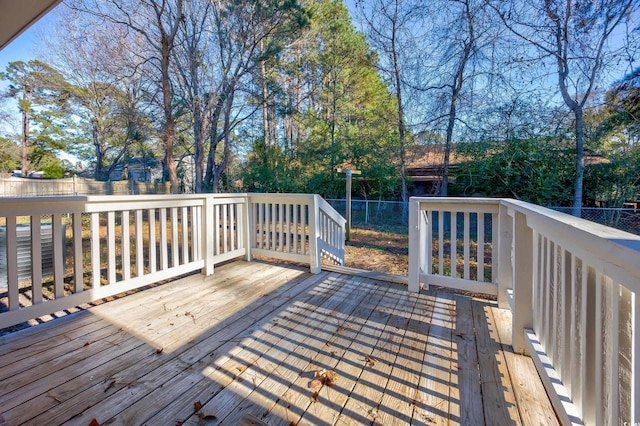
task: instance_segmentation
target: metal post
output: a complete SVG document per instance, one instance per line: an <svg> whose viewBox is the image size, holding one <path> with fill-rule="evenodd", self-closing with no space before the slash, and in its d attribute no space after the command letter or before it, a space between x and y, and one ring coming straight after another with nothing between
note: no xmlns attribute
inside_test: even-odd
<svg viewBox="0 0 640 426"><path fill-rule="evenodd" d="M355 174L359 175L362 171L348 169L336 168L337 172L346 174L346 221L345 240L350 242L351 216L351 197L352 179L352 175Z"/></svg>
<svg viewBox="0 0 640 426"><path fill-rule="evenodd" d="M352 216L351 207L351 199L352 177L352 170L346 170L346 204L347 202L346 209L346 241L350 241L351 220Z"/></svg>

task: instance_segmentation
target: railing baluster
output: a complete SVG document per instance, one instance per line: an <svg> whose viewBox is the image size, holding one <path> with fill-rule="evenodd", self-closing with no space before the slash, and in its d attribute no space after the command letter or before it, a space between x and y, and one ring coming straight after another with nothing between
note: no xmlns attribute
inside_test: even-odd
<svg viewBox="0 0 640 426"><path fill-rule="evenodd" d="M92 288L95 289L99 288L101 284L101 263L100 240L100 214L96 212L91 214L91 258L92 280Z"/></svg>
<svg viewBox="0 0 640 426"><path fill-rule="evenodd" d="M171 219L171 249L172 261L171 266L176 268L179 264L179 255L180 251L179 246L179 239L178 210L176 207L172 207L170 211Z"/></svg>
<svg viewBox="0 0 640 426"><path fill-rule="evenodd" d="M469 212L463 212L463 255L464 259L463 278L469 280L470 278L470 216Z"/></svg>
<svg viewBox="0 0 640 426"><path fill-rule="evenodd" d="M221 223L220 217L221 213L220 212L221 206L217 204L213 206L213 221L214 239L213 244L214 242L214 255L219 255L224 252L221 248L223 243L221 241Z"/></svg>
<svg viewBox="0 0 640 426"><path fill-rule="evenodd" d="M190 262L189 255L189 239L188 230L189 220L188 207L182 207L180 216L181 220L182 240L182 259L183 257L182 263L185 264ZM190 208L193 210L193 207Z"/></svg>
<svg viewBox="0 0 640 426"><path fill-rule="evenodd" d="M136 257L137 277L142 277L144 274L144 242L143 235L144 230L143 215L143 209L136 209L135 214L135 229L136 241L135 245Z"/></svg>
<svg viewBox="0 0 640 426"><path fill-rule="evenodd" d="M110 210L107 214L107 237L108 241L107 246L107 254L108 258L107 269L107 280L109 285L115 284L116 280L116 249L115 238L116 234L115 229L115 212Z"/></svg>
<svg viewBox="0 0 640 426"><path fill-rule="evenodd" d="M451 271L450 276L456 278L458 277L457 258L457 213L458 212L454 211L449 212L450 222L449 232L450 242L450 248L449 252L450 260L450 267Z"/></svg>
<svg viewBox="0 0 640 426"><path fill-rule="evenodd" d="M191 218L191 234L189 235L189 239L191 243L192 250L191 251L192 260L194 261L198 260L202 258L201 245L202 238L201 237L202 233L200 223L201 225L201 218L202 206L194 206L190 208Z"/></svg>
<svg viewBox="0 0 640 426"><path fill-rule="evenodd" d="M437 273L444 276L444 235L443 237L444 229L444 213L441 209L438 212L438 264L439 268Z"/></svg>
<svg viewBox="0 0 640 426"><path fill-rule="evenodd" d="M606 359L603 356L604 347L603 346L603 302L603 285L604 277L599 271L597 274L595 290L595 340L595 366L598 366L594 370L595 381L594 385L595 389L595 399L594 401L596 406L595 419L596 424L600 425L604 424L603 401L604 396L603 389L603 370L605 367L604 363Z"/></svg>
<svg viewBox="0 0 640 426"><path fill-rule="evenodd" d="M282 252L283 250L284 252L284 204L282 203L278 203L279 216L278 223L278 233L279 237L278 246L278 251Z"/></svg>
<svg viewBox="0 0 640 426"><path fill-rule="evenodd" d="M555 366L559 366L560 354L560 329L562 322L560 309L561 303L561 290L562 286L561 277L562 274L559 259L561 256L562 249L559 245L554 243L553 262L553 268L552 272L553 276L553 282L551 306L551 339L550 348L547 349L547 353L552 360ZM556 370L560 373L559 368Z"/></svg>
<svg viewBox="0 0 640 426"><path fill-rule="evenodd" d="M161 266L161 270L168 270L168 250L167 213L167 208L160 208L160 246Z"/></svg>
<svg viewBox="0 0 640 426"><path fill-rule="evenodd" d="M550 342L550 306L551 293L552 288L551 283L551 240L545 236L545 260L544 258L545 265L544 269L545 273L543 290L544 302L543 324L541 336L541 341L544 348L547 349Z"/></svg>
<svg viewBox="0 0 640 426"><path fill-rule="evenodd" d="M73 230L73 239L74 285L74 292L78 293L84 290L84 282L83 269L84 263L83 259L82 234L82 214L79 212L74 212L72 216Z"/></svg>
<svg viewBox="0 0 640 426"><path fill-rule="evenodd" d="M426 244L426 270L422 272L431 275L433 272L433 255L432 251L433 249L433 211L425 211L426 219L426 223L423 222L422 225L425 229L426 232L423 234L423 238L420 238L421 244ZM420 211L417 212L420 214Z"/></svg>
<svg viewBox="0 0 640 426"><path fill-rule="evenodd" d="M610 321L610 343L609 347L610 367L608 371L609 399L610 403L609 410L610 413L609 418L610 424L615 425L621 424L619 416L619 407L618 403L620 396L619 388L620 368L619 360L620 350L620 314L619 310L620 298L621 293L619 284L610 280L608 289L611 315L607 317Z"/></svg>
<svg viewBox="0 0 640 426"><path fill-rule="evenodd" d="M571 301L574 296L571 291L571 283L572 279L571 262L572 254L563 248L562 253L561 264L563 272L562 275L562 286L561 297L562 301L561 308L562 314L560 348L561 355L559 360L561 368L560 375L564 382L570 381L570 365L571 361L570 357L571 345L570 333L571 327ZM570 386L566 388L570 395Z"/></svg>
<svg viewBox="0 0 640 426"><path fill-rule="evenodd" d="M301 238L301 249L303 255L306 255L308 252L307 242L308 232L307 225L307 221L309 206L303 204L300 206L301 212L301 230L300 234Z"/></svg>
<svg viewBox="0 0 640 426"><path fill-rule="evenodd" d="M121 231L122 259L123 279L128 280L131 278L130 239L129 212L128 210L123 210L121 218Z"/></svg>
<svg viewBox="0 0 640 426"><path fill-rule="evenodd" d="M640 424L640 335L640 294L636 292L632 295L631 302L631 320L630 322L632 338L631 353L630 359L631 367L630 381L631 383L630 390L631 422Z"/></svg>
<svg viewBox="0 0 640 426"><path fill-rule="evenodd" d="M19 307L19 294L17 240L17 222L15 216L8 216L6 219L6 245L7 267L8 300L9 310L17 310Z"/></svg>
<svg viewBox="0 0 640 426"><path fill-rule="evenodd" d="M484 233L485 229L485 213L477 213L477 249L476 253L477 259L477 268L476 279L482 282L486 282L484 269L485 247L485 237Z"/></svg>
<svg viewBox="0 0 640 426"><path fill-rule="evenodd" d="M575 404L579 411L583 413L585 393L586 362L585 357L586 352L587 298L587 272L581 259L575 258L576 275L575 308L574 312L575 324L575 334L573 342L574 349L573 364L573 372L572 377L576 380L572 390L572 397Z"/></svg>
<svg viewBox="0 0 640 426"><path fill-rule="evenodd" d="M148 255L149 263L149 269L151 273L155 273L157 270L157 266L156 227L156 223L155 219L156 209L148 209L149 225L149 257Z"/></svg>
<svg viewBox="0 0 640 426"><path fill-rule="evenodd" d="M31 257L32 291L32 304L37 304L42 303L43 299L42 284L42 231L41 216L30 216L30 223L31 244L30 253ZM55 249L54 245L51 249Z"/></svg>
<svg viewBox="0 0 640 426"><path fill-rule="evenodd" d="M565 359L566 377L565 381L568 385L567 390L570 396L574 399L576 395L573 377L577 374L575 364L577 364L579 343L577 341L578 318L579 313L578 308L579 304L577 291L578 287L577 282L578 278L576 268L576 258L571 252L569 260L569 291L571 296L565 306L568 310L567 321L568 333L566 342L567 346Z"/></svg>
<svg viewBox="0 0 640 426"><path fill-rule="evenodd" d="M222 212L222 217L221 221L223 241L222 242L222 248L221 253L226 253L229 249L229 233L230 227L228 215L228 211L229 205L227 204L221 204L220 208Z"/></svg>

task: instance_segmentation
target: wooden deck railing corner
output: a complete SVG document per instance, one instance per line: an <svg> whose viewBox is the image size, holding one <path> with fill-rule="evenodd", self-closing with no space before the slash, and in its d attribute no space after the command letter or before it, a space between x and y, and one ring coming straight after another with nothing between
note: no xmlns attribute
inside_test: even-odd
<svg viewBox="0 0 640 426"><path fill-rule="evenodd" d="M561 421L568 424L640 424L640 237L517 200L499 199L411 198L409 214L409 291L419 291L421 283L496 294L500 307L510 309L512 317L512 345L515 352L528 354L532 357ZM491 280L485 273L491 271Z"/></svg>
<svg viewBox="0 0 640 426"><path fill-rule="evenodd" d="M205 275L213 275L216 264L240 257L250 260L254 255L309 264L311 272L318 273L321 267L320 258L324 256L337 263L344 263L344 220L320 196L304 194L191 194L166 196L150 195L128 196L81 196L6 198L0 204L0 225L6 228L6 254L0 269L6 271L6 283L0 281L0 289L6 286L4 300L7 312L0 313L0 329L32 319L199 270ZM28 280L18 274L18 266L29 259L18 259L17 240L17 226L29 226L31 232ZM40 229L44 221L52 228L51 256L53 265L51 277L43 277Z"/></svg>

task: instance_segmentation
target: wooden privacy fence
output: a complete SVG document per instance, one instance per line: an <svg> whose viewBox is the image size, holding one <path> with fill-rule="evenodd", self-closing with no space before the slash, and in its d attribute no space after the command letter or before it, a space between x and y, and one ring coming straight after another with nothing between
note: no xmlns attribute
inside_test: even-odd
<svg viewBox="0 0 640 426"><path fill-rule="evenodd" d="M497 295L500 306L512 310L512 344L516 352L528 352L532 357L563 424L640 424L640 237L621 231L531 204L507 199L414 198L410 200L409 251L409 290L418 292L420 284L445 286Z"/></svg>
<svg viewBox="0 0 640 426"><path fill-rule="evenodd" d="M75 177L60 179L29 179L16 177L0 178L0 197L27 197L61 195L127 195L150 194L170 194L170 183L155 183L141 182L130 180L105 182Z"/></svg>
<svg viewBox="0 0 640 426"><path fill-rule="evenodd" d="M174 195L4 198L0 206L0 225L4 227L6 254L0 265L7 277L0 287L0 329L18 323L198 270L208 275L213 273L215 264L242 256L249 260L255 255L307 263L314 274L320 271L322 256L341 265L344 261L345 220L317 195L249 194L196 194L190 195ZM29 227L31 238L28 242L31 262L28 270L29 280L19 279L18 265L25 260L18 258L18 227ZM47 247L52 261L52 276L48 277L43 267L43 247ZM49 243L43 246L42 230L46 225Z"/></svg>

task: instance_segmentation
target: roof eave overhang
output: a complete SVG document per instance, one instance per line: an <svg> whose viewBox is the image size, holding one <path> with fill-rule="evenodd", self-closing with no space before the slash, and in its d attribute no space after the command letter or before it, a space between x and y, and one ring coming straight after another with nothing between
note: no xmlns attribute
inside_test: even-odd
<svg viewBox="0 0 640 426"><path fill-rule="evenodd" d="M60 0L0 0L0 51L36 22L62 1Z"/></svg>

